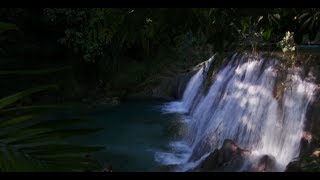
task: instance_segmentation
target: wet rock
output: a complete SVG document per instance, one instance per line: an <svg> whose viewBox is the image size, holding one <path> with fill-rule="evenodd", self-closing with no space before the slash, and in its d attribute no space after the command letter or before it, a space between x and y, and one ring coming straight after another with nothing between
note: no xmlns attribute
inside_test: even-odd
<svg viewBox="0 0 320 180"><path fill-rule="evenodd" d="M320 158L320 149L316 149L312 154L315 158L316 157Z"/></svg>
<svg viewBox="0 0 320 180"><path fill-rule="evenodd" d="M267 172L267 171L269 172L274 170L275 164L276 161L274 157L267 155L265 155L261 157L257 164L254 164L250 170L248 171L255 172Z"/></svg>
<svg viewBox="0 0 320 180"><path fill-rule="evenodd" d="M175 139L177 138L181 138L185 133L187 129L187 124L181 120L176 118L167 122L164 129L165 133L166 134Z"/></svg>
<svg viewBox="0 0 320 180"><path fill-rule="evenodd" d="M221 154L221 158L223 158L223 162L224 161L226 162L231 160L234 156L238 155L238 152L240 155L241 150L232 140L228 139L226 139L223 143L223 145L221 149L220 149L222 153Z"/></svg>
<svg viewBox="0 0 320 180"><path fill-rule="evenodd" d="M158 86L152 88L150 93L149 93L146 92L141 94L150 94L148 95L154 98L159 98L168 100L177 99L181 99L183 95L185 89L187 85L187 84L191 78L196 72L197 71L189 71L191 72L181 73L172 77L167 77L162 79Z"/></svg>
<svg viewBox="0 0 320 180"><path fill-rule="evenodd" d="M274 98L278 101L281 106L282 106L282 103L284 94L285 86L286 74L282 72L280 72L278 76L276 78L275 85L273 90L273 94Z"/></svg>
<svg viewBox="0 0 320 180"><path fill-rule="evenodd" d="M190 162L194 162L200 159L203 155L211 152L214 147L216 147L217 141L217 140L216 136L211 136L210 139L207 135L207 137L205 137L199 142L198 142L193 150L193 152L191 156L188 161ZM206 143L209 142L211 143Z"/></svg>
<svg viewBox="0 0 320 180"><path fill-rule="evenodd" d="M299 172L303 171L301 170L299 161L293 161L289 163L286 168L285 172Z"/></svg>
<svg viewBox="0 0 320 180"><path fill-rule="evenodd" d="M196 69L185 72L182 72L178 74L173 73L165 75L159 76L152 82L149 82L141 85L134 91L126 95L127 100L128 99L158 99L172 101L170 100L180 99L182 98L184 91L188 83L191 78L197 71L197 69Z"/></svg>
<svg viewBox="0 0 320 180"><path fill-rule="evenodd" d="M188 83L189 81L196 72L197 71L192 71L190 72L184 73L179 75L171 82L173 91L171 91L171 95L176 99L181 99Z"/></svg>
<svg viewBox="0 0 320 180"><path fill-rule="evenodd" d="M319 172L320 170L320 149L318 148L313 151L313 152L306 156L302 156L294 160L287 165L285 172Z"/></svg>
<svg viewBox="0 0 320 180"><path fill-rule="evenodd" d="M301 140L301 145L300 156L303 156L308 155L313 152L315 148L317 148L320 141L320 115L319 117L320 111L320 90L318 89L315 94L314 96L315 98L313 102L308 106L306 114L306 118L305 127L302 139Z"/></svg>
<svg viewBox="0 0 320 180"><path fill-rule="evenodd" d="M202 171L209 171L214 170L222 166L222 162L220 162L221 159L219 158L220 154L220 151L217 149L215 149L214 152L210 153L208 157L202 162L197 170Z"/></svg>
<svg viewBox="0 0 320 180"><path fill-rule="evenodd" d="M247 158L251 155L252 151L251 153L251 150L246 150L242 149L240 153L242 157Z"/></svg>
<svg viewBox="0 0 320 180"><path fill-rule="evenodd" d="M201 171L199 172L206 171L235 171L239 170L242 166L245 160L250 156L251 152L250 150L246 150L242 149L233 141L229 139L225 139L222 146L220 149L216 149L211 153L210 153L208 157L200 163L198 167L195 168L195 171Z"/></svg>

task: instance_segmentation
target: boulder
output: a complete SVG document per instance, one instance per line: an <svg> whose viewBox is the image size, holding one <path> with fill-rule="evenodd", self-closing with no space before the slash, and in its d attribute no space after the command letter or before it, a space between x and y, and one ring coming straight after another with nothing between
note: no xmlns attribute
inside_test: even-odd
<svg viewBox="0 0 320 180"><path fill-rule="evenodd" d="M320 170L320 149L318 148L311 153L309 155L300 157L294 160L287 165L285 172L319 172Z"/></svg>
<svg viewBox="0 0 320 180"><path fill-rule="evenodd" d="M320 158L320 149L319 148L315 150L312 154L312 156L319 158Z"/></svg>
<svg viewBox="0 0 320 180"><path fill-rule="evenodd" d="M297 160L290 162L287 166L285 172L302 172L302 169L301 169L299 160Z"/></svg>
<svg viewBox="0 0 320 180"><path fill-rule="evenodd" d="M276 163L276 161L274 157L267 155L263 155L258 161L256 164L253 164L249 171L252 172L268 172L273 171Z"/></svg>
<svg viewBox="0 0 320 180"><path fill-rule="evenodd" d="M216 149L207 156L199 165L199 166L194 169L196 171L201 171L199 172L206 171L235 171L240 170L242 166L246 159L250 156L251 152L250 150L246 150L242 149L233 141L229 139L225 139L222 146L220 149Z"/></svg>
<svg viewBox="0 0 320 180"><path fill-rule="evenodd" d="M209 171L214 170L222 166L222 162L218 161L220 160L219 155L220 157L220 151L217 149L216 149L211 153L210 153L208 157L199 165L199 169L198 167L197 170L202 171Z"/></svg>

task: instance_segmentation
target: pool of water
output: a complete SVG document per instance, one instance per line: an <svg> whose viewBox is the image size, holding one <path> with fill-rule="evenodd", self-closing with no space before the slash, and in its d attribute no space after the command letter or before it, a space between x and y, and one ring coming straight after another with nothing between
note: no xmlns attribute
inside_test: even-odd
<svg viewBox="0 0 320 180"><path fill-rule="evenodd" d="M159 171L159 164L156 160L156 153L162 151L166 151L170 148L169 143L175 138L167 132L170 128L172 132L171 122L179 118L177 114L165 114L161 113L161 106L164 102L154 101L130 101L128 102L124 102L118 106L112 107L100 107L86 113L82 112L81 116L85 116L90 118L89 126L104 128L103 130L91 135L82 137L75 140L81 143L93 145L101 145L105 146L105 150L95 155L104 165L111 164L113 171Z"/></svg>

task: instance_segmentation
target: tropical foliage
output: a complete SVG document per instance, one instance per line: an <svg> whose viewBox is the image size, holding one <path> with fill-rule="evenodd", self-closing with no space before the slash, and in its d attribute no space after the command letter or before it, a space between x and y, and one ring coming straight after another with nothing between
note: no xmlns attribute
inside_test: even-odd
<svg viewBox="0 0 320 180"><path fill-rule="evenodd" d="M94 8L40 8L36 9L12 8L0 8L0 56L1 76L20 75L30 75L37 79L44 78L44 74L50 74L50 79L65 80L62 89L69 89L58 95L66 96L62 99L75 98L81 99L92 96L98 92L108 93L118 97L134 91L147 84L154 84L166 74L171 77L170 69L178 70L180 66L187 67L208 59L212 54L240 50L258 51L267 49L268 51L283 50L296 53L296 44L311 42L318 38L320 27L319 19L320 13L320 8L263 8L259 9L241 8ZM21 100L48 89L56 88L55 85L35 87L9 96L1 94L0 107L0 167L2 171L55 170L91 170L99 168L94 160L88 160L83 154L100 149L100 147L87 147L67 144L60 141L67 137L95 132L95 129L75 129L74 123L84 122L80 119L59 119L55 120L44 115L50 110L57 108L62 105L37 105L33 102L21 104ZM28 68L19 70L10 67L17 64ZM20 85L13 80L8 82L14 85L21 91ZM66 75L58 76L54 73L66 71ZM293 65L297 62L290 59L287 64ZM52 68L44 68L44 64L50 64ZM31 81L33 85L40 85L35 81ZM6 88L7 84L2 82L1 86Z"/></svg>
<svg viewBox="0 0 320 180"><path fill-rule="evenodd" d="M54 109L67 109L71 106L63 105L49 105L13 106L22 99L35 93L58 87L54 85L48 85L46 86L41 86L29 89L0 99L0 156L0 165L1 171L78 171L89 170L91 171L100 169L99 163L95 160L85 157L85 155L102 149L102 147L96 146L89 146L77 145L65 142L65 138L96 132L99 129L91 128L75 128L73 126L87 121L86 119L76 118L56 119L53 117L44 116Z"/></svg>

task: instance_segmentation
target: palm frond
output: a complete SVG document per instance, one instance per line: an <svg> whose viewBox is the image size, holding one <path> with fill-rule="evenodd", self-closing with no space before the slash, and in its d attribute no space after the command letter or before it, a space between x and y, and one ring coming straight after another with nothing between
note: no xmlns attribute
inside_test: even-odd
<svg viewBox="0 0 320 180"><path fill-rule="evenodd" d="M67 70L71 68L70 66L63 66L65 67L51 68L44 69L42 68L43 69L29 70L20 70L16 71L18 70L10 71L11 70L3 71L5 70L0 71L0 75L36 75L49 74L61 71Z"/></svg>
<svg viewBox="0 0 320 180"><path fill-rule="evenodd" d="M9 30L18 30L18 28L15 24L11 23L5 22L0 21L0 32L6 31Z"/></svg>
<svg viewBox="0 0 320 180"><path fill-rule="evenodd" d="M88 119L82 118L60 118L46 114L52 109L63 109L72 107L72 104L65 104L43 105L18 107L14 107L14 103L26 97L38 92L57 87L56 85L47 85L28 89L7 97L0 99L0 167L1 171L19 172L24 171L95 171L102 168L97 160L91 159L84 155L90 154L105 148L101 146L91 146L77 145L70 143L66 143L66 138L77 136L86 135L99 131L102 128L86 128L80 127L81 123L88 122Z"/></svg>
<svg viewBox="0 0 320 180"><path fill-rule="evenodd" d="M57 88L59 86L55 85L43 85L45 86L41 86L33 88L28 89L24 91L22 91L13 95L5 97L1 99L0 100L0 110L5 107L14 103L21 99L31 95L31 94L42 91L53 88Z"/></svg>

